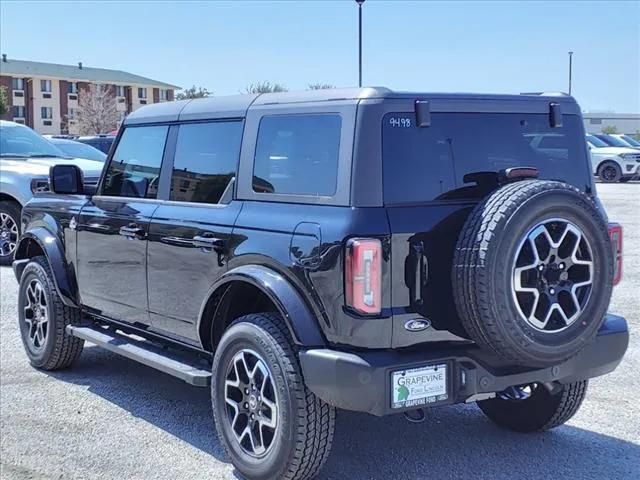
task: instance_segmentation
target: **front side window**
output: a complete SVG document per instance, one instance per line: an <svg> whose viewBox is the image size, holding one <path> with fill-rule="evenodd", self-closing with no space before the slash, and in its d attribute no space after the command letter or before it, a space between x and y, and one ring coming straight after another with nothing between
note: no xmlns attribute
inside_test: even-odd
<svg viewBox="0 0 640 480"><path fill-rule="evenodd" d="M128 127L123 133L107 170L102 191L102 195L123 197L146 198L156 198L161 165L169 126L147 126L145 127Z"/></svg>
<svg viewBox="0 0 640 480"><path fill-rule="evenodd" d="M145 88L138 88L138 98L141 99L146 99L147 97L147 89Z"/></svg>
<svg viewBox="0 0 640 480"><path fill-rule="evenodd" d="M52 119L52 107L41 107L41 118L44 119Z"/></svg>
<svg viewBox="0 0 640 480"><path fill-rule="evenodd" d="M293 194L317 196L330 196L336 193L341 126L341 117L337 114L301 114L299 115L276 115L263 117L260 123L256 148L253 177L253 191L260 193Z"/></svg>
<svg viewBox="0 0 640 480"><path fill-rule="evenodd" d="M40 83L41 88L41 92L51 92L51 80L41 80Z"/></svg>
<svg viewBox="0 0 640 480"><path fill-rule="evenodd" d="M215 204L219 202L223 193L236 173L240 150L243 124L239 121L232 122L217 122L180 125L177 139L173 171L172 175L170 199L176 201L180 201Z"/></svg>
<svg viewBox="0 0 640 480"><path fill-rule="evenodd" d="M20 78L12 78L12 90L24 90L24 79Z"/></svg>

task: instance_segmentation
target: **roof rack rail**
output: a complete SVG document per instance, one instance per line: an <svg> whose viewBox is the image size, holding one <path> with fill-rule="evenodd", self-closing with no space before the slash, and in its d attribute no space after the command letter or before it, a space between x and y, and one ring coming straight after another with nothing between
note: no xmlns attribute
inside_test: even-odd
<svg viewBox="0 0 640 480"><path fill-rule="evenodd" d="M564 92L521 92L520 95L537 96L548 96L555 97L560 96L569 97L570 95Z"/></svg>

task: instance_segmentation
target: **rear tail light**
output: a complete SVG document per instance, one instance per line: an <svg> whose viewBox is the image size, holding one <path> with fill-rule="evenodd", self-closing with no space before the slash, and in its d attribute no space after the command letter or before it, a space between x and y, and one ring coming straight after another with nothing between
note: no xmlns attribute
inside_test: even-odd
<svg viewBox="0 0 640 480"><path fill-rule="evenodd" d="M381 242L376 239L352 239L347 244L345 264L346 305L359 313L368 314L379 314L381 310L381 265L382 249Z"/></svg>
<svg viewBox="0 0 640 480"><path fill-rule="evenodd" d="M623 263L622 254L623 256L623 236L622 225L615 223L609 223L608 229L613 253L614 263L614 275L613 284L616 285L620 282L622 277Z"/></svg>

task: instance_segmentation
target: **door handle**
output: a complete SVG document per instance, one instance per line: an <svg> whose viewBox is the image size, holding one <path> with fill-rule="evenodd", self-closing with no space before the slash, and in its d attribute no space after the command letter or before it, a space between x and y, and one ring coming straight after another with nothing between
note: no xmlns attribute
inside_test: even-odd
<svg viewBox="0 0 640 480"><path fill-rule="evenodd" d="M145 230L142 228L134 224L131 224L127 226L122 226L119 230L119 234L126 237L131 238L143 239L145 235Z"/></svg>
<svg viewBox="0 0 640 480"><path fill-rule="evenodd" d="M196 235L192 239L192 243L195 247L202 248L209 248L213 249L218 252L222 251L224 247L224 241L221 239L213 237Z"/></svg>

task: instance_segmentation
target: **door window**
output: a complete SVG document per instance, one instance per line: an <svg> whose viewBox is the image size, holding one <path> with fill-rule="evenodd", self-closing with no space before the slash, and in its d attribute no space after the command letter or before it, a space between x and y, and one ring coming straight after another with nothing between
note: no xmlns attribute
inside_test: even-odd
<svg viewBox="0 0 640 480"><path fill-rule="evenodd" d="M118 144L115 152L107 170L102 191L102 195L141 198L156 198L161 165L169 126L146 126L144 127L132 127L126 128Z"/></svg>
<svg viewBox="0 0 640 480"><path fill-rule="evenodd" d="M170 200L202 203L218 203L236 172L239 157L243 124L239 121L187 124L179 125L171 183Z"/></svg>

